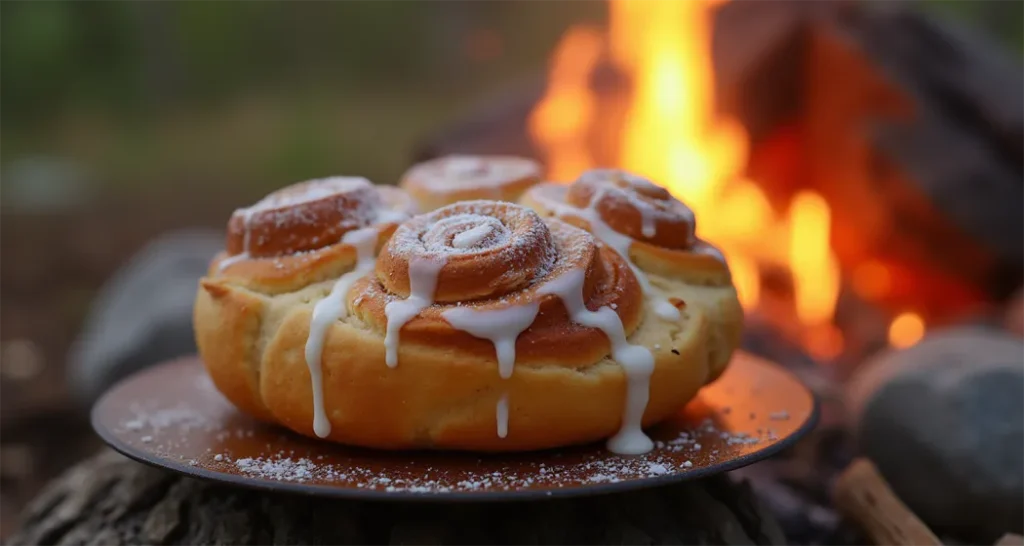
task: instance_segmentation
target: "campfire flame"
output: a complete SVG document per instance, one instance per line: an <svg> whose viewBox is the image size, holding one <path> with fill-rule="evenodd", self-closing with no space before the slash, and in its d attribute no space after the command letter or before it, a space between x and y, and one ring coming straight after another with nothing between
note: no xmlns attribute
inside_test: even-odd
<svg viewBox="0 0 1024 546"><path fill-rule="evenodd" d="M888 335L890 345L896 348L907 348L917 343L923 336L925 332L925 324L922 318L914 312L905 312L898 315L890 324Z"/></svg>
<svg viewBox="0 0 1024 546"><path fill-rule="evenodd" d="M553 55L547 93L532 113L528 121L528 129L533 140L538 146L547 151L547 177L552 180L571 180L594 163L586 144L585 135L596 111L596 100L589 91L590 74L598 63L603 46L603 38L599 30L590 26L579 25L572 28L563 36Z"/></svg>
<svg viewBox="0 0 1024 546"><path fill-rule="evenodd" d="M598 166L587 145L591 132L602 127L597 97L589 85L590 75L606 47L615 66L630 78L632 85L618 142L616 166L652 178L696 211L698 235L720 247L727 256L740 298L748 312L758 308L762 295L761 272L766 266L788 269L794 282L794 314L807 332L804 346L818 357L834 357L843 342L831 324L840 286L839 266L830 246L830 210L824 198L810 191L797 194L784 214L775 212L759 185L743 176L748 154L746 133L738 123L715 115L713 69L710 50L712 9L721 2L705 0L639 2L631 0L610 0L610 27L605 37L588 27L574 26L564 35L554 55L547 93L529 118L530 135L546 157L549 180L571 181L584 169Z"/></svg>

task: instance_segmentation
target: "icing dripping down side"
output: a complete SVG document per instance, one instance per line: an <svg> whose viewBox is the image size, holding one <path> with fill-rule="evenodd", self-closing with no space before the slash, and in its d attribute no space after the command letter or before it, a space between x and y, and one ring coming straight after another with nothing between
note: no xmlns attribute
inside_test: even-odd
<svg viewBox="0 0 1024 546"><path fill-rule="evenodd" d="M641 214L642 223L641 227L643 235L648 238L652 238L657 235L656 220L650 207L640 207L639 210Z"/></svg>
<svg viewBox="0 0 1024 546"><path fill-rule="evenodd" d="M515 361L515 344L518 336L532 324L539 310L540 303L538 302L495 310L476 310L466 307L458 307L445 311L442 315L453 327L467 332L476 337L489 340L494 344L500 375L503 379L507 379L512 375Z"/></svg>
<svg viewBox="0 0 1024 546"><path fill-rule="evenodd" d="M513 306L504 309L480 311L464 307L459 307L447 310L442 315L453 327L467 332L476 337L490 340L494 346L499 368L499 374L502 379L509 379L513 372L516 358L515 345L518 336L533 323L540 309L540 302L529 303L529 304ZM506 391L499 400L496 409L497 431L499 438L505 438L508 430L508 395Z"/></svg>
<svg viewBox="0 0 1024 546"><path fill-rule="evenodd" d="M357 262L355 268L341 276L335 283L330 293L315 305L312 316L309 335L305 348L305 357L311 379L314 411L313 429L317 436L322 438L330 435L331 425L326 413L323 397L322 374L322 354L327 331L334 322L348 315L345 296L354 282L371 271L375 266L374 252L378 238L378 231L374 227L347 232L340 242L354 246L357 254Z"/></svg>
<svg viewBox="0 0 1024 546"><path fill-rule="evenodd" d="M622 323L617 314L609 307L603 307L596 311L590 311L584 303L583 290L585 271L581 269L573 269L548 282L539 288L537 293L543 295L555 295L561 299L573 321L585 326L601 329L608 338L612 347L612 357L623 368L627 381L627 391L620 430L607 443L608 449L614 453L628 455L645 453L653 449L653 443L642 430L642 419L649 400L650 378L654 368L654 357L650 350L642 346L628 343Z"/></svg>
<svg viewBox="0 0 1024 546"><path fill-rule="evenodd" d="M444 257L425 258L417 257L409 261L410 293L408 299L393 301L385 305L385 314L387 321L384 344L386 352L385 359L388 368L395 368L398 364L398 356L397 352L401 328L421 311L432 304L439 274L445 263Z"/></svg>
<svg viewBox="0 0 1024 546"><path fill-rule="evenodd" d="M597 210L592 207L601 199L602 195L599 191L594 196L589 207L582 209L563 205L572 214L576 214L589 222L595 235L620 255L627 262L641 286L642 292L651 299L654 313L660 318L667 321L678 321L681 317L679 310L664 298L656 295L646 274L641 271L633 262L629 255L629 249L633 239L628 236L618 232L602 220Z"/></svg>
<svg viewBox="0 0 1024 546"><path fill-rule="evenodd" d="M501 438L505 438L508 432L509 418L509 397L507 393L503 393L499 399L496 406L497 435Z"/></svg>

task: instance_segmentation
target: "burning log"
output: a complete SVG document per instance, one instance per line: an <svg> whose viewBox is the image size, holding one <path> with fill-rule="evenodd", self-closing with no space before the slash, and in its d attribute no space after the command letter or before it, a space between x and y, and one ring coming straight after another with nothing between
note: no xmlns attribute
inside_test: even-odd
<svg viewBox="0 0 1024 546"><path fill-rule="evenodd" d="M982 288L984 297L1003 298L1019 284L1024 264L1024 217L1019 206L1024 198L1019 159L1003 150L1021 146L1019 138L1024 117L1019 104L1024 85L1015 66L997 66L998 51L969 46L957 34L924 15L901 9L876 11L865 9L817 22L811 29L804 121L810 177L831 202L845 204L835 211L835 248L841 260L850 265L877 258L918 271L946 271L963 283ZM928 292L916 291L917 303L943 312L951 300L949 288L945 287ZM935 54L947 59L939 64L922 60ZM1010 88L1010 94L995 93L997 87ZM953 84L968 78L983 83Z"/></svg>
<svg viewBox="0 0 1024 546"><path fill-rule="evenodd" d="M811 27L816 19L843 6L848 2L809 2L798 0L770 0L755 2L732 2L724 4L714 15L715 30L712 43L712 53L715 65L716 105L719 113L742 119L752 141L761 142L771 137L779 127L790 123L801 114L805 91L806 54Z"/></svg>

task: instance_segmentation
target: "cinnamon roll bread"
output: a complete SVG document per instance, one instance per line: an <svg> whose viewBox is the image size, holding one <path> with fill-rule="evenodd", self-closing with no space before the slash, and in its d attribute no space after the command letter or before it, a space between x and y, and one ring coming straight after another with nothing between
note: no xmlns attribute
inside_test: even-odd
<svg viewBox="0 0 1024 546"><path fill-rule="evenodd" d="M491 156L449 155L415 165L404 174L399 185L415 198L423 211L429 211L460 201L486 199L490 200L516 202L525 190L541 181L541 167L537 162L525 158L510 156Z"/></svg>
<svg viewBox="0 0 1024 546"><path fill-rule="evenodd" d="M570 185L545 183L533 186L523 196L520 202L544 216L557 217L589 231L629 262L657 316L665 320L674 321L679 307L700 307L710 320L709 343L712 379L722 374L739 342L742 331L743 315L725 258L719 250L695 236L696 225L693 212L665 189L642 177L616 169L594 169L584 173Z"/></svg>
<svg viewBox="0 0 1024 546"><path fill-rule="evenodd" d="M328 275L294 273L291 286L257 282L258 272L213 268L202 284L195 313L201 353L218 387L243 410L301 433L357 446L388 449L425 448L489 451L533 450L607 439L609 448L620 453L641 453L653 447L641 429L671 416L696 394L711 376L707 344L709 323L702 306L683 306L674 321L660 320L627 260L583 230L555 218L544 219L526 207L507 202L471 201L450 205L403 222L384 243L390 224L361 220L351 233L376 233L376 237L345 235L335 243L347 260Z"/></svg>
<svg viewBox="0 0 1024 546"><path fill-rule="evenodd" d="M261 356L266 340L266 328L277 320L271 302L291 298L307 286L337 283L339 291L359 271L372 267L373 258L399 223L417 212L412 198L394 187L377 186L360 177L334 177L295 184L272 193L252 206L236 210L228 222L226 250L215 257L206 276L201 281L194 308L194 324L197 346L213 382L228 399L245 412L267 421L276 421L260 396Z"/></svg>

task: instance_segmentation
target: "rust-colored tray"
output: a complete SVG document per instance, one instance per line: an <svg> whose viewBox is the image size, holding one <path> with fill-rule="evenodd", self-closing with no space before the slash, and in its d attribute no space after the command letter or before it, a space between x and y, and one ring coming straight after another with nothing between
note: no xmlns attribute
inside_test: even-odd
<svg viewBox="0 0 1024 546"><path fill-rule="evenodd" d="M770 456L787 447L814 426L818 411L814 397L794 376L778 366L739 352L726 373L673 419L648 431L658 447L647 455L628 457L613 455L600 444L532 453L487 455L445 452L385 452L348 447L302 437L279 427L259 423L235 410L214 388L197 357L176 360L141 371L112 387L92 409L92 426L107 443L125 455L145 463L193 476L242 486L325 496L406 500L504 500L598 494L666 484L736 469Z"/></svg>

